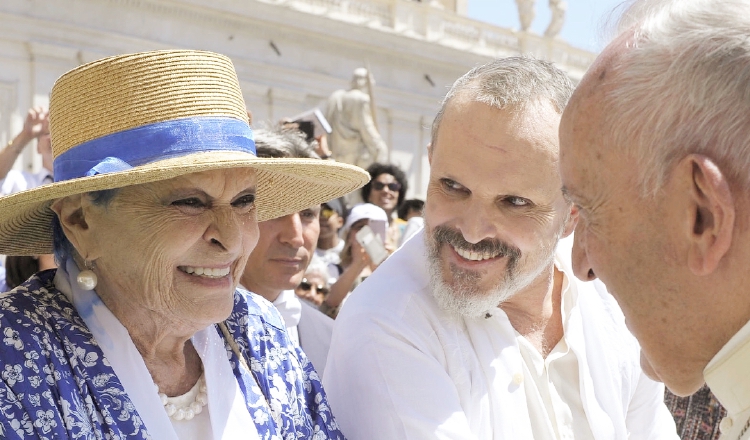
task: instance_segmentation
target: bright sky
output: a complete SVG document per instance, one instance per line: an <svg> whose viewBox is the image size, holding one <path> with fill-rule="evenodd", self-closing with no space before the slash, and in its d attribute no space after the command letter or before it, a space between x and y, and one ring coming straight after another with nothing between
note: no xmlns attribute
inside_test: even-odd
<svg viewBox="0 0 750 440"><path fill-rule="evenodd" d="M605 32L608 18L610 14L624 0L567 0L567 9L564 26L559 37L576 47L598 52L607 44ZM468 14L471 18L501 26L516 29L520 28L518 14L515 0L468 0ZM543 34L550 21L551 16L547 0L535 0L536 16L532 25L532 30L539 34Z"/></svg>

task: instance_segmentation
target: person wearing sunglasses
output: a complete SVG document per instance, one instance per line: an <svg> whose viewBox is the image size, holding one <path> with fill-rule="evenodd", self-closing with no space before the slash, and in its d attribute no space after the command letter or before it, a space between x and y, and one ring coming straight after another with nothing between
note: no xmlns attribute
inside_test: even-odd
<svg viewBox="0 0 750 440"><path fill-rule="evenodd" d="M374 163L367 168L372 180L361 189L362 198L365 202L373 204L383 209L387 214L389 221L388 229L385 239L386 249L392 253L400 244L402 235L406 227L406 221L397 217L397 210L404 201L408 187L408 183L405 174L398 166L392 164Z"/></svg>
<svg viewBox="0 0 750 440"><path fill-rule="evenodd" d="M320 306L330 290L329 286L327 265L321 260L317 256L313 256L312 260L304 274L304 277L295 290L296 295L301 298L316 306Z"/></svg>

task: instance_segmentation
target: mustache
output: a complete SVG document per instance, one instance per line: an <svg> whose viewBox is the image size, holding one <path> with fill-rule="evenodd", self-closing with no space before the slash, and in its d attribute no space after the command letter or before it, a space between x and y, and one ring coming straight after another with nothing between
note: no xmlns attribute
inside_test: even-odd
<svg viewBox="0 0 750 440"><path fill-rule="evenodd" d="M464 239L462 234L456 230L445 226L438 226L433 229L432 237L434 241L438 246L442 243L449 244L455 248L479 253L497 255L503 257L508 257L511 263L514 263L520 259L521 255L521 251L516 247L512 246L501 240L495 239L484 239L477 243L470 243Z"/></svg>

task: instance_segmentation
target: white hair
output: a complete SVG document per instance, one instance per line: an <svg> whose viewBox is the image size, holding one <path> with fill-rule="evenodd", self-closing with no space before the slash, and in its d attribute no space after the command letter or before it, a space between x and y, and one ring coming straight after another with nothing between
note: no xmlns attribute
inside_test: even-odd
<svg viewBox="0 0 750 440"><path fill-rule="evenodd" d="M625 33L627 48L615 61L612 73L606 72L609 90L605 89L607 113L604 117L604 127L612 136L610 145L635 157L641 171L641 191L644 196L655 195L665 182L674 165L688 154L703 154L717 162L730 180L746 187L750 185L750 92L750 2L739 0L641 0L634 2L621 18L619 29Z"/></svg>
<svg viewBox="0 0 750 440"><path fill-rule="evenodd" d="M321 258L314 254L311 259L309 264L305 271L305 275L310 275L315 274L319 275L322 279L326 280L326 284L328 284L328 280L330 276L328 270L327 265Z"/></svg>
<svg viewBox="0 0 750 440"><path fill-rule="evenodd" d="M495 108L504 109L517 107L522 108L527 104L546 100L552 103L558 113L562 113L573 91L573 84L566 74L549 62L526 57L510 57L495 60L472 69L457 80L445 96L432 124L432 145L436 146L438 129L447 105L455 96L460 95Z"/></svg>

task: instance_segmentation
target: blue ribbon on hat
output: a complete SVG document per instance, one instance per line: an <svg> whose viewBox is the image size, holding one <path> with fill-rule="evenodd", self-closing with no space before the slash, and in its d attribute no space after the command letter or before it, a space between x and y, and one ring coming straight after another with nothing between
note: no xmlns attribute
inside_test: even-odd
<svg viewBox="0 0 750 440"><path fill-rule="evenodd" d="M54 158L53 173L56 182L82 177L123 171L152 162L190 154L211 151L236 151L257 155L252 131L247 122L227 117L191 117L150 124L104 136L78 145Z"/></svg>

